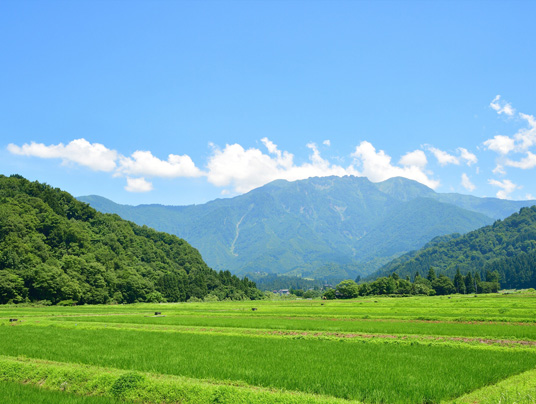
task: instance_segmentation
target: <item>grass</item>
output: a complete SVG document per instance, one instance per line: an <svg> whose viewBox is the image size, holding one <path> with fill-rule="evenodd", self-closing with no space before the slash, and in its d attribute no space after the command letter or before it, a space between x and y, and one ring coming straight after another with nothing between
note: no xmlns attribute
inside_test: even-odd
<svg viewBox="0 0 536 404"><path fill-rule="evenodd" d="M249 386L241 382L236 383L199 380L176 376L128 371L69 363L65 363L23 358L0 357L0 381L22 381L43 387L43 396L48 390L64 392L62 394L75 393L79 396L88 397L98 395L129 403L160 404L168 403L195 404L210 404L223 403L244 404L248 403L265 404L359 404L354 401L342 400L331 397L314 395L296 392L288 392Z"/></svg>
<svg viewBox="0 0 536 404"><path fill-rule="evenodd" d="M25 385L13 382L0 381L0 394L3 404L88 404L116 404L125 403L125 401L121 401L108 397L94 397L82 396L74 394L57 391L52 391L32 385Z"/></svg>
<svg viewBox="0 0 536 404"><path fill-rule="evenodd" d="M452 400L452 404L471 404L475 403L486 404L536 404L536 371L535 369L513 376L494 385L488 386Z"/></svg>
<svg viewBox="0 0 536 404"><path fill-rule="evenodd" d="M143 383L123 398L146 402L223 403L255 402L278 403L319 403L350 399L371 403L465 403L474 402L529 403L534 396L535 384L525 383L523 377L536 371L536 346L485 345L488 340L536 341L536 295L480 295L474 296L390 298L363 298L350 301L329 301L229 302L186 304L144 304L107 306L51 307L0 306L0 354L12 365L23 355L25 367L56 370L55 366L73 371L66 377L76 387L88 382L76 377L87 366L105 382L97 392L112 397L110 373L117 379L126 371L144 375ZM38 374L30 382L58 389L52 377ZM359 336L351 339L330 336L339 333ZM14 371L11 381L25 381ZM93 390L79 389L78 394L94 394ZM171 391L183 391L174 402ZM156 387L165 378L168 387ZM165 317L153 317L156 311L163 313ZM9 323L8 318L18 318L17 322Z"/></svg>
<svg viewBox="0 0 536 404"><path fill-rule="evenodd" d="M419 344L353 343L315 339L275 338L185 333L142 332L118 330L59 329L55 327L0 327L0 354L14 356L20 355L63 362L70 362L141 371L188 376L193 378L243 381L251 385L280 388L343 398L373 402L433 402L459 395L532 368L536 366L536 354L525 350L481 349Z"/></svg>
<svg viewBox="0 0 536 404"><path fill-rule="evenodd" d="M536 340L536 327L502 322L478 322L469 324L461 322L436 322L413 320L389 320L345 318L304 317L296 318L270 316L224 316L220 315L214 316L174 315L163 317L146 317L142 315L112 315L110 316L80 317L66 317L54 319L58 321L68 321L80 323L87 322L96 322L104 324L126 324L171 325L199 327L219 327L280 330L315 331L350 333L400 334L409 335L426 335L468 337L481 337L501 339Z"/></svg>
<svg viewBox="0 0 536 404"><path fill-rule="evenodd" d="M43 316L48 317L56 316L128 314L150 315L156 311L163 311L172 314L203 316L207 315L212 317L232 315L239 316L251 316L253 306L260 309L254 314L258 317L282 317L351 318L392 319L407 320L470 321L523 322L536 323L536 294L505 295L493 294L491 295L455 295L450 298L445 296L396 298L376 297L369 297L346 301L333 301L321 302L317 300L245 302L226 302L191 304L142 304L106 306L46 307L33 307L0 306L0 319L16 315L22 318Z"/></svg>

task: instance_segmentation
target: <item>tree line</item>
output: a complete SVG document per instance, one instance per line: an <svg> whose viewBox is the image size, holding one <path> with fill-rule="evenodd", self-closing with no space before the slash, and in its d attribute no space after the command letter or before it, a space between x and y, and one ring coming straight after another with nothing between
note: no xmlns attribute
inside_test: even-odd
<svg viewBox="0 0 536 404"><path fill-rule="evenodd" d="M492 225L468 233L462 236L458 234L434 239L422 249L401 256L382 268L376 275L387 276L395 271L402 277L411 276L417 272L425 273L432 265L438 273L443 274L453 279L458 270L464 275L473 272L479 273L481 277L488 272L499 272L501 288L536 288L536 205L529 208L525 208L503 220L498 220Z"/></svg>
<svg viewBox="0 0 536 404"><path fill-rule="evenodd" d="M402 279L396 272L387 277L381 277L371 282L366 282L359 284L352 280L346 280L339 283L336 287L325 292L323 296L327 299L349 299L361 296L378 295L401 295L405 296L414 295L425 295L429 296L438 295L446 295L456 293L468 294L491 293L498 292L500 285L500 276L498 271L487 271L485 280L482 280L479 272L469 272L463 276L458 268L453 279L443 274L437 276L434 268L430 268L425 277L421 276L419 272L415 273L412 280L409 275Z"/></svg>

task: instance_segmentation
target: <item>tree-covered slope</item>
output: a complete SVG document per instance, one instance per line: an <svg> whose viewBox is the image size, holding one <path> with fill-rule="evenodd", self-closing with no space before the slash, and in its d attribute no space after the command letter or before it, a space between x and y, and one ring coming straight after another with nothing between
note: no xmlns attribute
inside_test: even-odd
<svg viewBox="0 0 536 404"><path fill-rule="evenodd" d="M476 271L482 274L496 270L499 274L502 287L511 288L536 287L536 205L529 208L525 208L503 220L498 220L494 224L468 233L462 236L458 235L434 240L420 250L401 256L385 266L371 277L384 276L396 272L400 277L411 276L418 272L422 275L427 273L431 266L436 272L453 278L458 268L462 274Z"/></svg>
<svg viewBox="0 0 536 404"><path fill-rule="evenodd" d="M246 279L241 280L227 271L218 273L207 266L198 251L180 238L123 220L119 216L100 213L65 192L37 182L30 182L19 176L6 177L0 175L0 303L46 300L55 303L68 300L84 303L91 303L151 301L184 301L191 298L203 298L210 293L221 299L256 298L259 293L254 284Z"/></svg>
<svg viewBox="0 0 536 404"><path fill-rule="evenodd" d="M417 182L402 178L392 178L380 183L372 183L367 178L347 176L315 178L292 182L278 180L234 198L220 199L199 205L185 206L142 205L138 206L119 205L100 197L92 196L79 198L99 210L118 214L126 219L177 235L187 240L200 251L209 265L217 269L228 269L237 274L260 272L284 274L323 279L347 279L373 272L394 257L421 247L433 237L454 232L463 233L490 224L507 210L509 215L530 202L505 201L494 198L483 199L454 194L439 194Z"/></svg>
<svg viewBox="0 0 536 404"><path fill-rule="evenodd" d="M492 222L490 218L482 214L465 210L451 204L446 204L430 198L415 198L403 204L378 224L374 229L361 239L357 250L367 259L378 257L385 257L385 263L389 261L388 258L399 255L400 251L411 251L421 247L438 235L450 234L456 232L465 233L488 224Z"/></svg>

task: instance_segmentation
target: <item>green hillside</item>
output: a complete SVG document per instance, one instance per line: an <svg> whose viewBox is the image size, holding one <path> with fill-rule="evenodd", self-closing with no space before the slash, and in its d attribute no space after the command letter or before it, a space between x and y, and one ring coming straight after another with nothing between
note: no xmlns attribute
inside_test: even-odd
<svg viewBox="0 0 536 404"><path fill-rule="evenodd" d="M215 269L227 269L237 274L262 272L327 280L355 278L369 274L400 255L419 248L434 237L451 233L464 233L492 223L531 203L524 201L506 201L494 198L480 198L456 194L439 194L417 182L403 178L392 178L380 183L372 183L367 178L347 176L314 178L292 182L278 180L234 198L220 199L199 205L183 206L144 205L136 206L120 205L99 196L79 197L102 212L115 213L126 219L177 235L185 239L199 250L208 264Z"/></svg>
<svg viewBox="0 0 536 404"><path fill-rule="evenodd" d="M461 236L460 235L435 239L422 249L402 256L388 264L369 278L388 275L395 272L401 277L412 276L418 272L422 275L427 273L432 266L437 274L444 274L453 278L458 268L463 275L469 272L478 272L482 278L489 273L495 271L499 272L501 287L506 288L521 288L536 287L536 205L529 208L525 208L503 220L498 220L493 225L484 227Z"/></svg>
<svg viewBox="0 0 536 404"><path fill-rule="evenodd" d="M19 176L0 176L0 303L34 301L46 301L54 304L64 301L83 303L185 301L192 298L201 299L209 294L220 299L242 299L258 297L260 292L255 288L255 284L246 279L241 280L227 271L218 273L207 266L198 251L180 238L123 220L117 215L102 214L63 191L37 182L30 182Z"/></svg>

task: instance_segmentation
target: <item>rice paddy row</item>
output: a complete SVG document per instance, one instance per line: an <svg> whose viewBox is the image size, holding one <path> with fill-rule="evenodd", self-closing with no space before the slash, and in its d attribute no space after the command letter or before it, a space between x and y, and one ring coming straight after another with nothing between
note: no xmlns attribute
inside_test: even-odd
<svg viewBox="0 0 536 404"><path fill-rule="evenodd" d="M46 308L0 307L0 353L7 361L23 357L30 361L51 361L69 367L89 366L103 372L126 372L158 378L187 378L188 394L195 397L194 391L207 391L202 402L261 402L255 394L263 393L263 402L297 403L330 401L376 403L437 403L466 397L536 369L536 300L534 295L470 296L358 299L351 301L335 301L225 302L215 303ZM146 395L142 401L139 385L135 394L123 398L148 402L187 402L187 395L176 401L163 397L153 401ZM216 386L232 386L233 390L221 395L211 390ZM109 394L109 385L96 390L98 394ZM527 398L536 385L524 387ZM184 381L176 382L177 389L184 389ZM16 323L7 321L17 315ZM96 394L88 390L83 394Z"/></svg>

